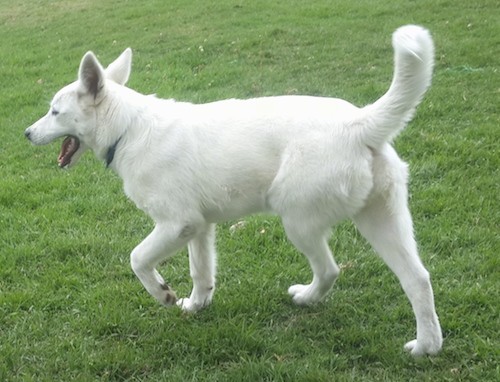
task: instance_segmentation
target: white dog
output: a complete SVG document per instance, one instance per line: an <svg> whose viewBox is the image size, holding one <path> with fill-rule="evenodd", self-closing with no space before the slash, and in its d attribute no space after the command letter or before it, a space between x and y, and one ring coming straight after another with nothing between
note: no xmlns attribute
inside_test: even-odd
<svg viewBox="0 0 500 382"><path fill-rule="evenodd" d="M130 253L132 268L148 292L162 304L169 305L176 303L185 311L197 311L210 304L214 292L216 267L215 223L257 212L273 213L281 217L289 239L308 259L314 275L309 285L292 285L288 291L297 305L317 303L328 293L340 273L327 244L331 227L345 218L351 218L361 232L397 276L414 310L417 326L416 339L407 343L405 348L415 355L438 353L442 344L442 335L435 309L430 278L418 255L407 200L407 167L389 143L406 125L431 82L434 50L430 34L423 27L403 26L394 33L395 67L394 77L388 92L373 104L359 108L339 99L304 96L285 96L240 100L228 100L198 105L142 95L124 86L131 71L131 50L127 49L105 70L92 52L82 58L77 81L65 87L56 94L46 115L26 130L25 134L33 144L42 145L65 136L59 159L60 167L73 166L88 147L123 179L125 193L156 222L154 231ZM178 299L154 267L186 245L188 246L193 289L189 298Z"/></svg>

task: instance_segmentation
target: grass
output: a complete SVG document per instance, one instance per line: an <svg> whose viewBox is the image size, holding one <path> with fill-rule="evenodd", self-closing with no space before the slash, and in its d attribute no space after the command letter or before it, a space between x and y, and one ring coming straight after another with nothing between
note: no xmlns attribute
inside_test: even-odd
<svg viewBox="0 0 500 382"><path fill-rule="evenodd" d="M198 1L12 1L0 0L0 68L2 89L0 109L0 380L5 381L366 381L496 381L499 375L499 205L500 157L498 140L499 70L498 64L500 28L495 0L464 2L438 0L376 2L372 1ZM402 351L402 344L415 336L412 311L394 276L373 253L348 222L338 227L330 244L345 271L325 303L305 309L292 306L285 289L296 281L308 282L310 275L306 262L287 242L278 219L264 216L248 218L245 227L231 234L232 221L218 227L219 286L213 306L197 315L185 315L176 309L164 310L146 293L129 268L129 253L152 228L152 222L123 197L119 179L88 154L73 171L60 171L55 164L59 144L33 148L23 138L24 129L46 112L49 100L61 86L75 79L80 58L88 50L94 50L106 64L128 46L134 48L134 66L130 86L144 93L198 102L227 98L296 93L342 97L362 106L376 99L389 85L392 69L391 32L402 23L420 23L431 29L436 41L435 81L413 121L395 143L401 156L411 164L411 204L422 257L433 278L437 306L445 336L444 350L438 356L414 360ZM187 256L184 251L161 269L181 296L190 292Z"/></svg>

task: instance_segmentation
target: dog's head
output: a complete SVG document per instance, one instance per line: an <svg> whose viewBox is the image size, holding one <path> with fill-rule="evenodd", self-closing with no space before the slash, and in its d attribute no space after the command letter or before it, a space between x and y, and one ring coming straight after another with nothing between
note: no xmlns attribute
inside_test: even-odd
<svg viewBox="0 0 500 382"><path fill-rule="evenodd" d="M58 161L60 167L68 167L74 165L85 151L89 148L97 149L99 146L97 109L105 100L112 82L123 86L128 80L131 68L132 51L129 47L112 63L104 70L94 54L90 52L86 53L81 61L77 80L61 89L52 99L48 113L25 131L25 135L34 145L42 145L47 144L59 138L64 137Z"/></svg>

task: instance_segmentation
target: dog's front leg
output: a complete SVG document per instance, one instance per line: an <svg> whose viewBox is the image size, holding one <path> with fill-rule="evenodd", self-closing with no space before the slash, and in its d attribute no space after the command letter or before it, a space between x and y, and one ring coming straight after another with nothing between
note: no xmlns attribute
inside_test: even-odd
<svg viewBox="0 0 500 382"><path fill-rule="evenodd" d="M193 287L192 292L189 298L179 299L177 303L185 312L195 312L210 304L215 288L216 259L215 240L215 224L209 224L203 229L196 233L196 235L188 244L190 267L190 273L193 283Z"/></svg>
<svg viewBox="0 0 500 382"><path fill-rule="evenodd" d="M162 304L168 306L175 304L177 299L174 291L165 282L155 268L161 261L173 255L189 241L190 236L185 234L186 230L185 226L174 224L161 223L156 225L154 229L131 253L131 265L133 270L147 291Z"/></svg>

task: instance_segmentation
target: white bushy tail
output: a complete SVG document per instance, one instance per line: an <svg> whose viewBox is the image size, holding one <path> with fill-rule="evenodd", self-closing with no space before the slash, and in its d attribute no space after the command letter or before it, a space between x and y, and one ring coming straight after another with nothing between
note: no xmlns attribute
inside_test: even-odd
<svg viewBox="0 0 500 382"><path fill-rule="evenodd" d="M392 139L399 133L412 118L415 110L431 83L434 60L434 45L429 32L420 26L408 25L399 28L394 33L392 39L395 66L393 79L389 90L379 100L363 109L365 120L362 139L368 145L375 148Z"/></svg>

